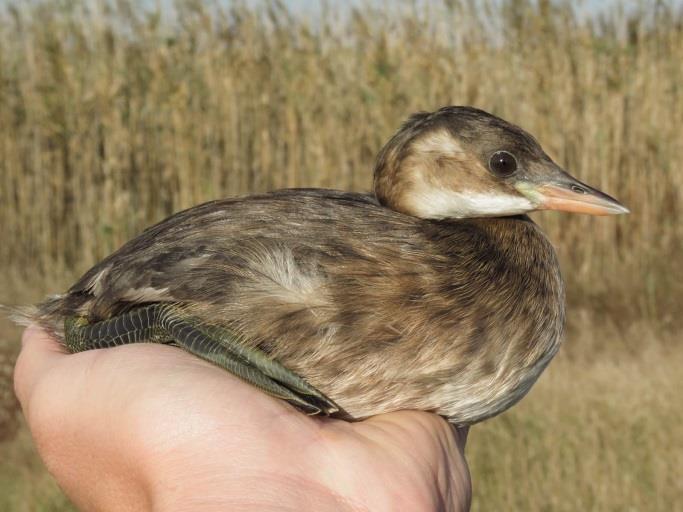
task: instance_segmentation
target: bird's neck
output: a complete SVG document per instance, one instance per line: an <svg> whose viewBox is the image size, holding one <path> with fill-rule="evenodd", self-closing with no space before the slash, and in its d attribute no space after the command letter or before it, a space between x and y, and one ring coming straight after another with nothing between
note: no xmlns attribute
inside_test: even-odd
<svg viewBox="0 0 683 512"><path fill-rule="evenodd" d="M472 300L471 308L481 315L488 316L505 331L518 329L522 325L540 320L561 326L564 314L564 289L555 252L551 244L538 227L526 216L434 222L432 226L436 235L432 239L439 245L437 250L444 258L444 281L453 301L458 301L465 289ZM455 268L458 272L447 272Z"/></svg>
<svg viewBox="0 0 683 512"><path fill-rule="evenodd" d="M468 260L474 260L478 267L490 263L498 266L504 262L530 269L542 263L555 268L558 265L553 247L537 225L526 214L507 217L465 219L435 221L430 224L442 250Z"/></svg>

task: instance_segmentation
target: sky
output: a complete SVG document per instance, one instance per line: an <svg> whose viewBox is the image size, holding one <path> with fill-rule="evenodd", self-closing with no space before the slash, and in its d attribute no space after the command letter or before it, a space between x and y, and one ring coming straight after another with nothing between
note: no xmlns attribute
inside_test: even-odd
<svg viewBox="0 0 683 512"><path fill-rule="evenodd" d="M369 3L389 7L393 4L405 4L407 0L346 0L342 1L328 0L280 0L294 13L315 19L320 10L323 2L340 10L343 15L345 9ZM578 13L588 16L596 15L613 7L622 6L627 10L631 7L639 5L645 6L654 5L659 1L683 8L683 0L569 0L572 4L576 5ZM154 7L160 5L165 12L172 14L175 0L137 0L138 4ZM209 5L218 4L226 5L232 3L231 0L199 0ZM21 5L25 0L0 0L0 7L8 5ZM262 5L269 0L237 0L250 5ZM441 4L443 0L413 0L427 4L434 2ZM83 0L87 3L96 3L100 0ZM28 0L39 2L46 0ZM488 0L496 2L501 0Z"/></svg>
<svg viewBox="0 0 683 512"><path fill-rule="evenodd" d="M582 7L587 12L598 12L620 4L626 7L633 6L640 4L654 4L656 0L576 0L574 3ZM320 0L284 0L284 3L294 11L298 12L315 11L319 9L320 4ZM361 0L349 0L341 2L327 1L331 4L335 4L358 5L364 2ZM683 5L683 0L673 0L674 4ZM259 0L248 0L248 3L259 3ZM430 0L424 0L427 2ZM378 3L382 3L380 0Z"/></svg>
<svg viewBox="0 0 683 512"><path fill-rule="evenodd" d="M650 4L654 4L657 0L577 0L572 3L580 6L581 10L589 14L598 13L613 6L620 5L627 7L641 4L645 5ZM283 3L289 7L293 12L305 14L314 14L320 10L321 0L283 0ZM362 5L366 0L348 0L342 1L326 0L331 5L353 6ZM174 0L143 0L143 2L153 5L158 1L163 5L166 4L172 6ZM263 3L263 0L245 0L249 4L258 4ZM676 5L683 6L683 0L667 0ZM225 4L230 3L230 0L210 0L215 2ZM386 3L391 4L391 0L376 0L378 4ZM431 0L422 0L427 3Z"/></svg>

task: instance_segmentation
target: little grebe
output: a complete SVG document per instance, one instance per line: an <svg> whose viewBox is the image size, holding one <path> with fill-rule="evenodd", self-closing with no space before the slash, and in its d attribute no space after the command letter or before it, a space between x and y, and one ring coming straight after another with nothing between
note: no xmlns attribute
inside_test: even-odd
<svg viewBox="0 0 683 512"><path fill-rule="evenodd" d="M552 209L601 215L628 212L619 202L569 176L546 155L535 139L520 128L483 111L468 107L446 107L435 112L413 114L379 153L374 173L374 195L315 189L283 190L261 195L213 201L176 214L150 228L88 271L67 293L50 298L25 315L25 320L38 322L76 351L147 341L175 344L310 413L334 414L351 420L400 409L432 410L457 424L470 424L502 412L523 397L559 348L564 320L564 288L554 250L539 228L524 213L535 210Z"/></svg>

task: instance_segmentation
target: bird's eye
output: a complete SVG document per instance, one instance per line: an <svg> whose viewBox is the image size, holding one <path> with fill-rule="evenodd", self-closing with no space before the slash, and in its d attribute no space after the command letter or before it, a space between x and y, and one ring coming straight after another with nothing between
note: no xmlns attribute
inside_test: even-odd
<svg viewBox="0 0 683 512"><path fill-rule="evenodd" d="M517 162L514 156L510 153L506 151L497 151L490 157L489 166L490 170L495 174L501 176L509 176L517 170Z"/></svg>

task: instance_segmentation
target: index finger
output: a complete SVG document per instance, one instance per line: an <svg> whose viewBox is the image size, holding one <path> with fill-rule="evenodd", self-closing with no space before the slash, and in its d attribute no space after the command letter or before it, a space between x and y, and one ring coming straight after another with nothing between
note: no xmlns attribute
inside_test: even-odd
<svg viewBox="0 0 683 512"><path fill-rule="evenodd" d="M21 406L25 409L33 389L41 377L51 368L58 364L61 359L67 356L61 344L44 330L36 326L29 326L22 335L22 347L16 362L14 372L14 389Z"/></svg>

